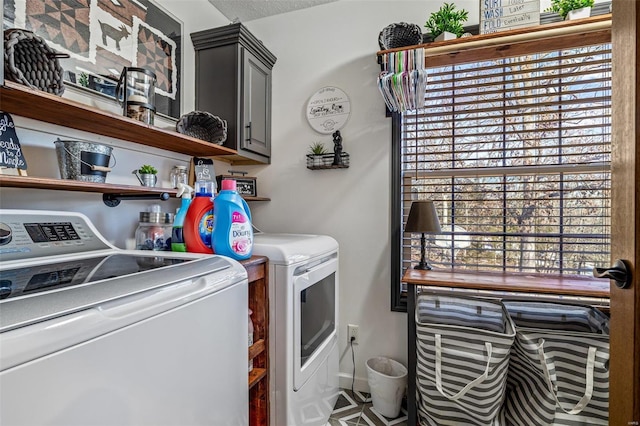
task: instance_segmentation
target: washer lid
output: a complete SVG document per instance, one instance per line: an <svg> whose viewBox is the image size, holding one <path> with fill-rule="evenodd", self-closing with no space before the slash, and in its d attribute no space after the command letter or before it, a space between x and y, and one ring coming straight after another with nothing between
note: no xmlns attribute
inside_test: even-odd
<svg viewBox="0 0 640 426"><path fill-rule="evenodd" d="M201 277L212 284L211 291L218 291L247 278L246 270L236 261L225 257L215 255L187 261L183 258L171 258L171 252L148 252L147 256L144 251L137 256L116 255L96 258L96 264L87 266L86 259L80 263L72 259L67 262L45 264L32 268L19 268L0 271L4 299L0 301L0 333L13 329L95 307L110 301L118 300L175 284L195 285ZM118 266L127 270L117 272ZM15 297L8 296L15 291ZM158 253L166 253L165 257ZM112 264L113 259L118 260Z"/></svg>
<svg viewBox="0 0 640 426"><path fill-rule="evenodd" d="M253 254L265 256L269 258L270 263L285 265L289 265L305 261L309 259L328 254L338 250L338 243L334 238L324 235L298 234L291 234L283 233L279 234L257 233L254 236Z"/></svg>
<svg viewBox="0 0 640 426"><path fill-rule="evenodd" d="M61 260L52 262L8 268L0 268L0 300L32 295L39 292L57 290L64 288L88 284L93 282L106 280L191 261L195 259L172 258L170 252L153 252L155 256L128 254L119 254L122 252L116 252L83 258L68 256Z"/></svg>

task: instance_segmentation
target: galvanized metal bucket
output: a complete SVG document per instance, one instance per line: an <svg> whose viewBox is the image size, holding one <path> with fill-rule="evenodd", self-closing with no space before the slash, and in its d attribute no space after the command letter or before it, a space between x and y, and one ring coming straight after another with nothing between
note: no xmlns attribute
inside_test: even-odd
<svg viewBox="0 0 640 426"><path fill-rule="evenodd" d="M56 151L61 178L82 181L100 183L105 183L107 172L111 171L111 167L115 166L115 156L113 166L109 166L113 147L107 145L83 141L63 140L57 139L54 143L56 147Z"/></svg>

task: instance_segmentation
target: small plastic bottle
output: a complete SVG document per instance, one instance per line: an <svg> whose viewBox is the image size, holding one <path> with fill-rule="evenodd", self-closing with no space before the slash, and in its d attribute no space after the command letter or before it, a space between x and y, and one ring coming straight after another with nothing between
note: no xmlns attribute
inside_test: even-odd
<svg viewBox="0 0 640 426"><path fill-rule="evenodd" d="M185 252L187 251L183 232L185 219L191 202L193 189L189 186L183 183L178 183L179 189L176 197L181 197L181 206L177 212L175 218L172 229L171 242L171 250L177 252Z"/></svg>

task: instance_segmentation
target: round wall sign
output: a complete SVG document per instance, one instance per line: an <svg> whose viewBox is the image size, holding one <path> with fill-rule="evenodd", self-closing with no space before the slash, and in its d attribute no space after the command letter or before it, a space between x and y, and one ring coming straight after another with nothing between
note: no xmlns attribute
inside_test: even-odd
<svg viewBox="0 0 640 426"><path fill-rule="evenodd" d="M311 96L307 104L306 111L307 120L312 128L316 131L323 134L330 134L342 128L348 119L350 114L350 102L348 97L345 92L336 87L324 87Z"/></svg>

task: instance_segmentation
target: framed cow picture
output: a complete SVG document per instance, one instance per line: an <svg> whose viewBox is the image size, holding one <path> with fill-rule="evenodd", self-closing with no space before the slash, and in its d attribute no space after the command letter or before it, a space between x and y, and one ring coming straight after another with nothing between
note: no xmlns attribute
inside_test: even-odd
<svg viewBox="0 0 640 426"><path fill-rule="evenodd" d="M3 29L19 28L31 31L44 39L51 48L69 55L69 59L59 59L64 71L64 83L73 85L114 98L117 83L123 67L136 67L148 69L156 75L155 100L156 113L176 118L180 116L182 53L182 23L151 0L3 0Z"/></svg>

